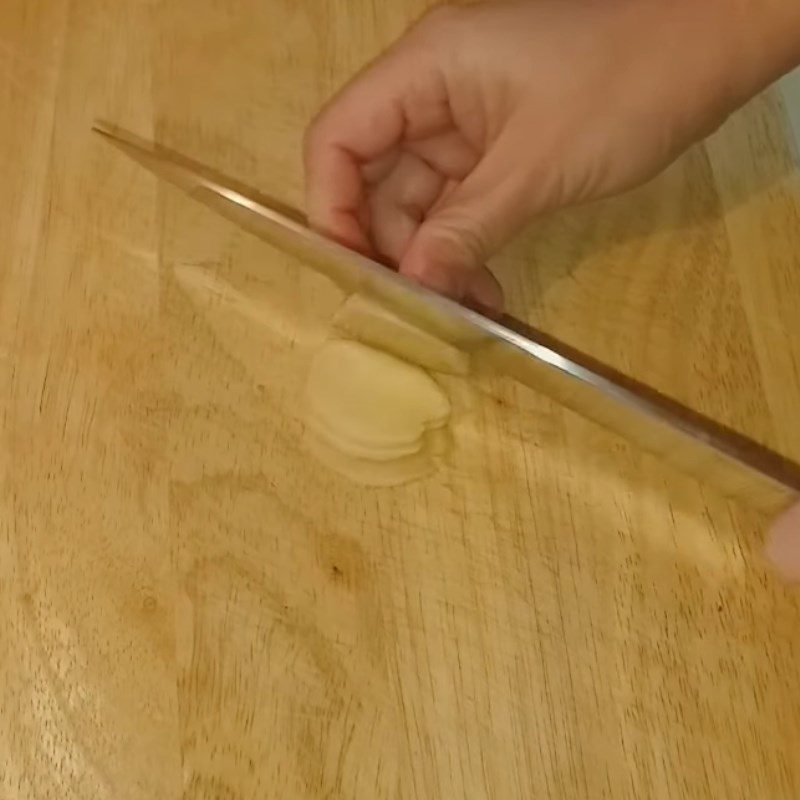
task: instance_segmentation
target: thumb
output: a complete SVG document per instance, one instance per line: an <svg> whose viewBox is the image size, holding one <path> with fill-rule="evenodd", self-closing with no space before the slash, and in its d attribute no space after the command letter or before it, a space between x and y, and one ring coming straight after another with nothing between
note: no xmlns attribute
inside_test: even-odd
<svg viewBox="0 0 800 800"><path fill-rule="evenodd" d="M460 301L471 300L491 309L499 309L503 303L502 291L498 283L486 267L486 263L538 210L534 189L536 183L529 174L519 168L519 160L513 157L514 148L504 147L499 141L466 178L443 196L430 212L411 239L399 266L400 272L433 289Z"/></svg>
<svg viewBox="0 0 800 800"><path fill-rule="evenodd" d="M459 301L472 301L491 310L500 310L503 305L503 293L499 283L484 264L491 253L491 249L478 221L468 218L456 220L449 214L433 215L424 222L412 239L399 267L401 272L440 293Z"/></svg>

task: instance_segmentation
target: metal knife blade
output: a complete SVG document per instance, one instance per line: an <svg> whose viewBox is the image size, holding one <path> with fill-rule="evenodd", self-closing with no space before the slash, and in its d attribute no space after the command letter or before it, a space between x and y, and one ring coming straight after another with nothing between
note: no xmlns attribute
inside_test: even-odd
<svg viewBox="0 0 800 800"><path fill-rule="evenodd" d="M155 175L173 184L249 232L291 254L337 283L347 293L361 292L471 353L474 364L501 372L611 430L730 497L768 513L778 513L800 497L800 465L736 431L730 429L511 316L493 319L441 296L383 266L328 239L307 227L303 218L248 187L186 157L106 123L96 123L94 130Z"/></svg>

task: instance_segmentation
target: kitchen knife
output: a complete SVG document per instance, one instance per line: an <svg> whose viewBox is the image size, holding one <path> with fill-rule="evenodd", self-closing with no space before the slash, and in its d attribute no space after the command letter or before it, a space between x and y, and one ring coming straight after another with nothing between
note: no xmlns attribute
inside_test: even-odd
<svg viewBox="0 0 800 800"><path fill-rule="evenodd" d="M301 216L285 209L244 185L190 159L106 123L97 123L93 129L157 176L173 184L249 232L291 254L333 280L348 294L358 292L372 297L399 314L469 352L476 367L496 370L580 413L733 498L773 515L800 498L800 465L740 433L722 425L552 337L506 314L497 320L441 296L381 265L332 241L308 228Z"/></svg>

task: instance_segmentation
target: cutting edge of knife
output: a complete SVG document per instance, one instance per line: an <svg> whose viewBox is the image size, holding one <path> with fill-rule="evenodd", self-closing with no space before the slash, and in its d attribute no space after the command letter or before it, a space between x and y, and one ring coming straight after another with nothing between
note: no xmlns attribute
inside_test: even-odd
<svg viewBox="0 0 800 800"><path fill-rule="evenodd" d="M377 262L313 231L305 224L301 215L245 185L181 154L137 136L112 124L98 121L92 128L152 172L178 186L191 195L201 189L232 205L231 214L244 211L253 227L258 228L257 222L266 222L298 237L320 253L361 271L365 281L391 286L411 303L423 303L451 319L455 318L485 335L588 387L628 410L632 410L742 466L751 473L775 484L775 488L789 499L800 496L800 465L739 432L719 423L604 363L509 315L495 319L434 292ZM603 423L586 403L569 402L558 396L560 402L641 444L641 436L627 431L612 419ZM645 449L674 461L669 452L642 445ZM515 373L517 379L534 389L541 388ZM702 480L702 476L683 463L682 468ZM771 512L785 504L769 502Z"/></svg>

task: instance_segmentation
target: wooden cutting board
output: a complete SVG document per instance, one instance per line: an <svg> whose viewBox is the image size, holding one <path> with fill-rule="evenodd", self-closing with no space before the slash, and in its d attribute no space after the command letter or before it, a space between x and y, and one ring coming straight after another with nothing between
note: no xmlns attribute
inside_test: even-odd
<svg viewBox="0 0 800 800"><path fill-rule="evenodd" d="M797 798L800 791L800 595L776 582L759 557L765 522L542 397L499 379L460 386L464 407L452 466L426 482L391 490L362 490L320 467L302 450L298 401L307 365L342 297L321 278L190 202L88 134L94 117L110 119L302 206L300 142L305 123L336 86L395 37L425 3L298 0L3 0L0 14L0 798L84 799L229 798L498 798ZM496 260L518 315L793 457L800 455L800 193L779 103L771 93L757 100L650 186L627 197L541 221Z"/></svg>

